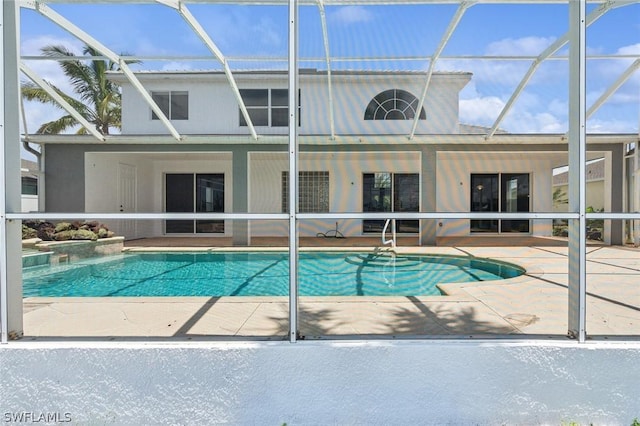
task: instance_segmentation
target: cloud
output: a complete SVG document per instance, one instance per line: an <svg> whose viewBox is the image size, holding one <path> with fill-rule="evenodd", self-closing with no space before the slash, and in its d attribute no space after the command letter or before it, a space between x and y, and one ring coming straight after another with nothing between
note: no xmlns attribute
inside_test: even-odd
<svg viewBox="0 0 640 426"><path fill-rule="evenodd" d="M493 96L486 97L478 97L470 99L460 99L459 110L460 121L463 123L478 125L491 126L504 106L504 102L500 98Z"/></svg>
<svg viewBox="0 0 640 426"><path fill-rule="evenodd" d="M637 123L631 122L633 121L628 121L617 119L604 120L600 119L589 119L587 122L587 132L592 133L627 133L637 128Z"/></svg>
<svg viewBox="0 0 640 426"><path fill-rule="evenodd" d="M517 101L507 113L498 127L512 133L561 133L566 132L567 126L566 118L567 112L565 102L554 98L545 104L536 94L523 92ZM482 96L474 95L460 100L460 121L467 124L479 125L488 127L492 127L505 106L508 95L503 99L497 96Z"/></svg>
<svg viewBox="0 0 640 426"><path fill-rule="evenodd" d="M165 63L161 68L162 71L185 71L192 70L192 67L190 63L180 62L170 61L172 62Z"/></svg>
<svg viewBox="0 0 640 426"><path fill-rule="evenodd" d="M555 37L545 37L529 36L515 39L508 38L493 42L488 45L485 53L488 55L502 55L507 56L511 55L516 56L536 56L543 52L547 47L553 43L556 39Z"/></svg>
<svg viewBox="0 0 640 426"><path fill-rule="evenodd" d="M503 127L514 133L563 133L567 131L567 122L560 121L558 117L546 111L536 112L528 110L519 109L515 109L505 118Z"/></svg>
<svg viewBox="0 0 640 426"><path fill-rule="evenodd" d="M626 55L639 55L640 53L640 43L636 43L638 44L628 45L630 46L624 46L618 49L617 54Z"/></svg>
<svg viewBox="0 0 640 426"><path fill-rule="evenodd" d="M231 7L223 10L227 13L203 15L199 20L214 42L219 47L223 54L228 56L245 55L286 55L287 41L287 35L286 16L277 13L269 14L264 9L251 7L247 8ZM203 46L202 42L198 40L199 44Z"/></svg>
<svg viewBox="0 0 640 426"><path fill-rule="evenodd" d="M375 15L368 9L361 6L343 6L333 9L329 15L330 19L337 23L347 25L356 23L369 22L375 19Z"/></svg>

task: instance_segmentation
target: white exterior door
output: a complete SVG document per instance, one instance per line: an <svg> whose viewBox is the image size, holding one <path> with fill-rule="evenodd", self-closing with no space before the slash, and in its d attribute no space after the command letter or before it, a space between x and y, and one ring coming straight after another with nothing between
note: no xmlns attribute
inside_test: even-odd
<svg viewBox="0 0 640 426"><path fill-rule="evenodd" d="M137 170L135 166L119 163L118 166L118 211L124 213L131 213L136 212L137 184ZM135 220L123 219L119 221L119 234L123 236L127 239L132 239L137 237Z"/></svg>

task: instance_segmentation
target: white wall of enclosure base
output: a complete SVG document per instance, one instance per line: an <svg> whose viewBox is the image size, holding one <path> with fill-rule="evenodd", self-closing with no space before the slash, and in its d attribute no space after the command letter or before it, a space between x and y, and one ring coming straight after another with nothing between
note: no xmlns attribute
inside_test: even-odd
<svg viewBox="0 0 640 426"><path fill-rule="evenodd" d="M57 413L60 419L70 419L73 424L260 424L268 425L331 424L586 424L613 424L630 425L640 414L639 382L640 344L600 344L491 342L404 341L397 342L300 342L294 345L286 342L163 344L81 344L13 343L0 350L0 412L5 422L13 416Z"/></svg>

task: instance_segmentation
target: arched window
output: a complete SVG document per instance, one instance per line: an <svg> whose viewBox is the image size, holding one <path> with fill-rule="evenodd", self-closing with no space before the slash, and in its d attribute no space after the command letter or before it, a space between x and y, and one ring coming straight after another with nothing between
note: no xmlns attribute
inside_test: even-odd
<svg viewBox="0 0 640 426"><path fill-rule="evenodd" d="M373 98L366 108L364 118L366 120L412 120L415 116L419 101L414 95L406 91L398 89L392 89L380 93ZM423 120L427 118L423 107L420 112L419 118Z"/></svg>

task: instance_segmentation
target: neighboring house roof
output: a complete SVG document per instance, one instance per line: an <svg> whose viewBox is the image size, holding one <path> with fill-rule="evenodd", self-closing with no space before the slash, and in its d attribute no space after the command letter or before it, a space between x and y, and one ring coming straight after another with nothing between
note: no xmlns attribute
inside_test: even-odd
<svg viewBox="0 0 640 426"><path fill-rule="evenodd" d="M38 167L36 162L24 159L21 159L21 176L24 177L29 177L38 179L37 178L37 173Z"/></svg>
<svg viewBox="0 0 640 426"><path fill-rule="evenodd" d="M586 180L589 181L601 180L604 179L604 170L605 162L603 158L598 160L587 164L586 167ZM553 185L564 185L568 184L568 171L566 171L553 176Z"/></svg>
<svg viewBox="0 0 640 426"><path fill-rule="evenodd" d="M480 134L485 135L489 132L491 128L483 126L461 123L459 125L459 130L461 134ZM503 129L497 129L496 134L507 134L508 132Z"/></svg>

